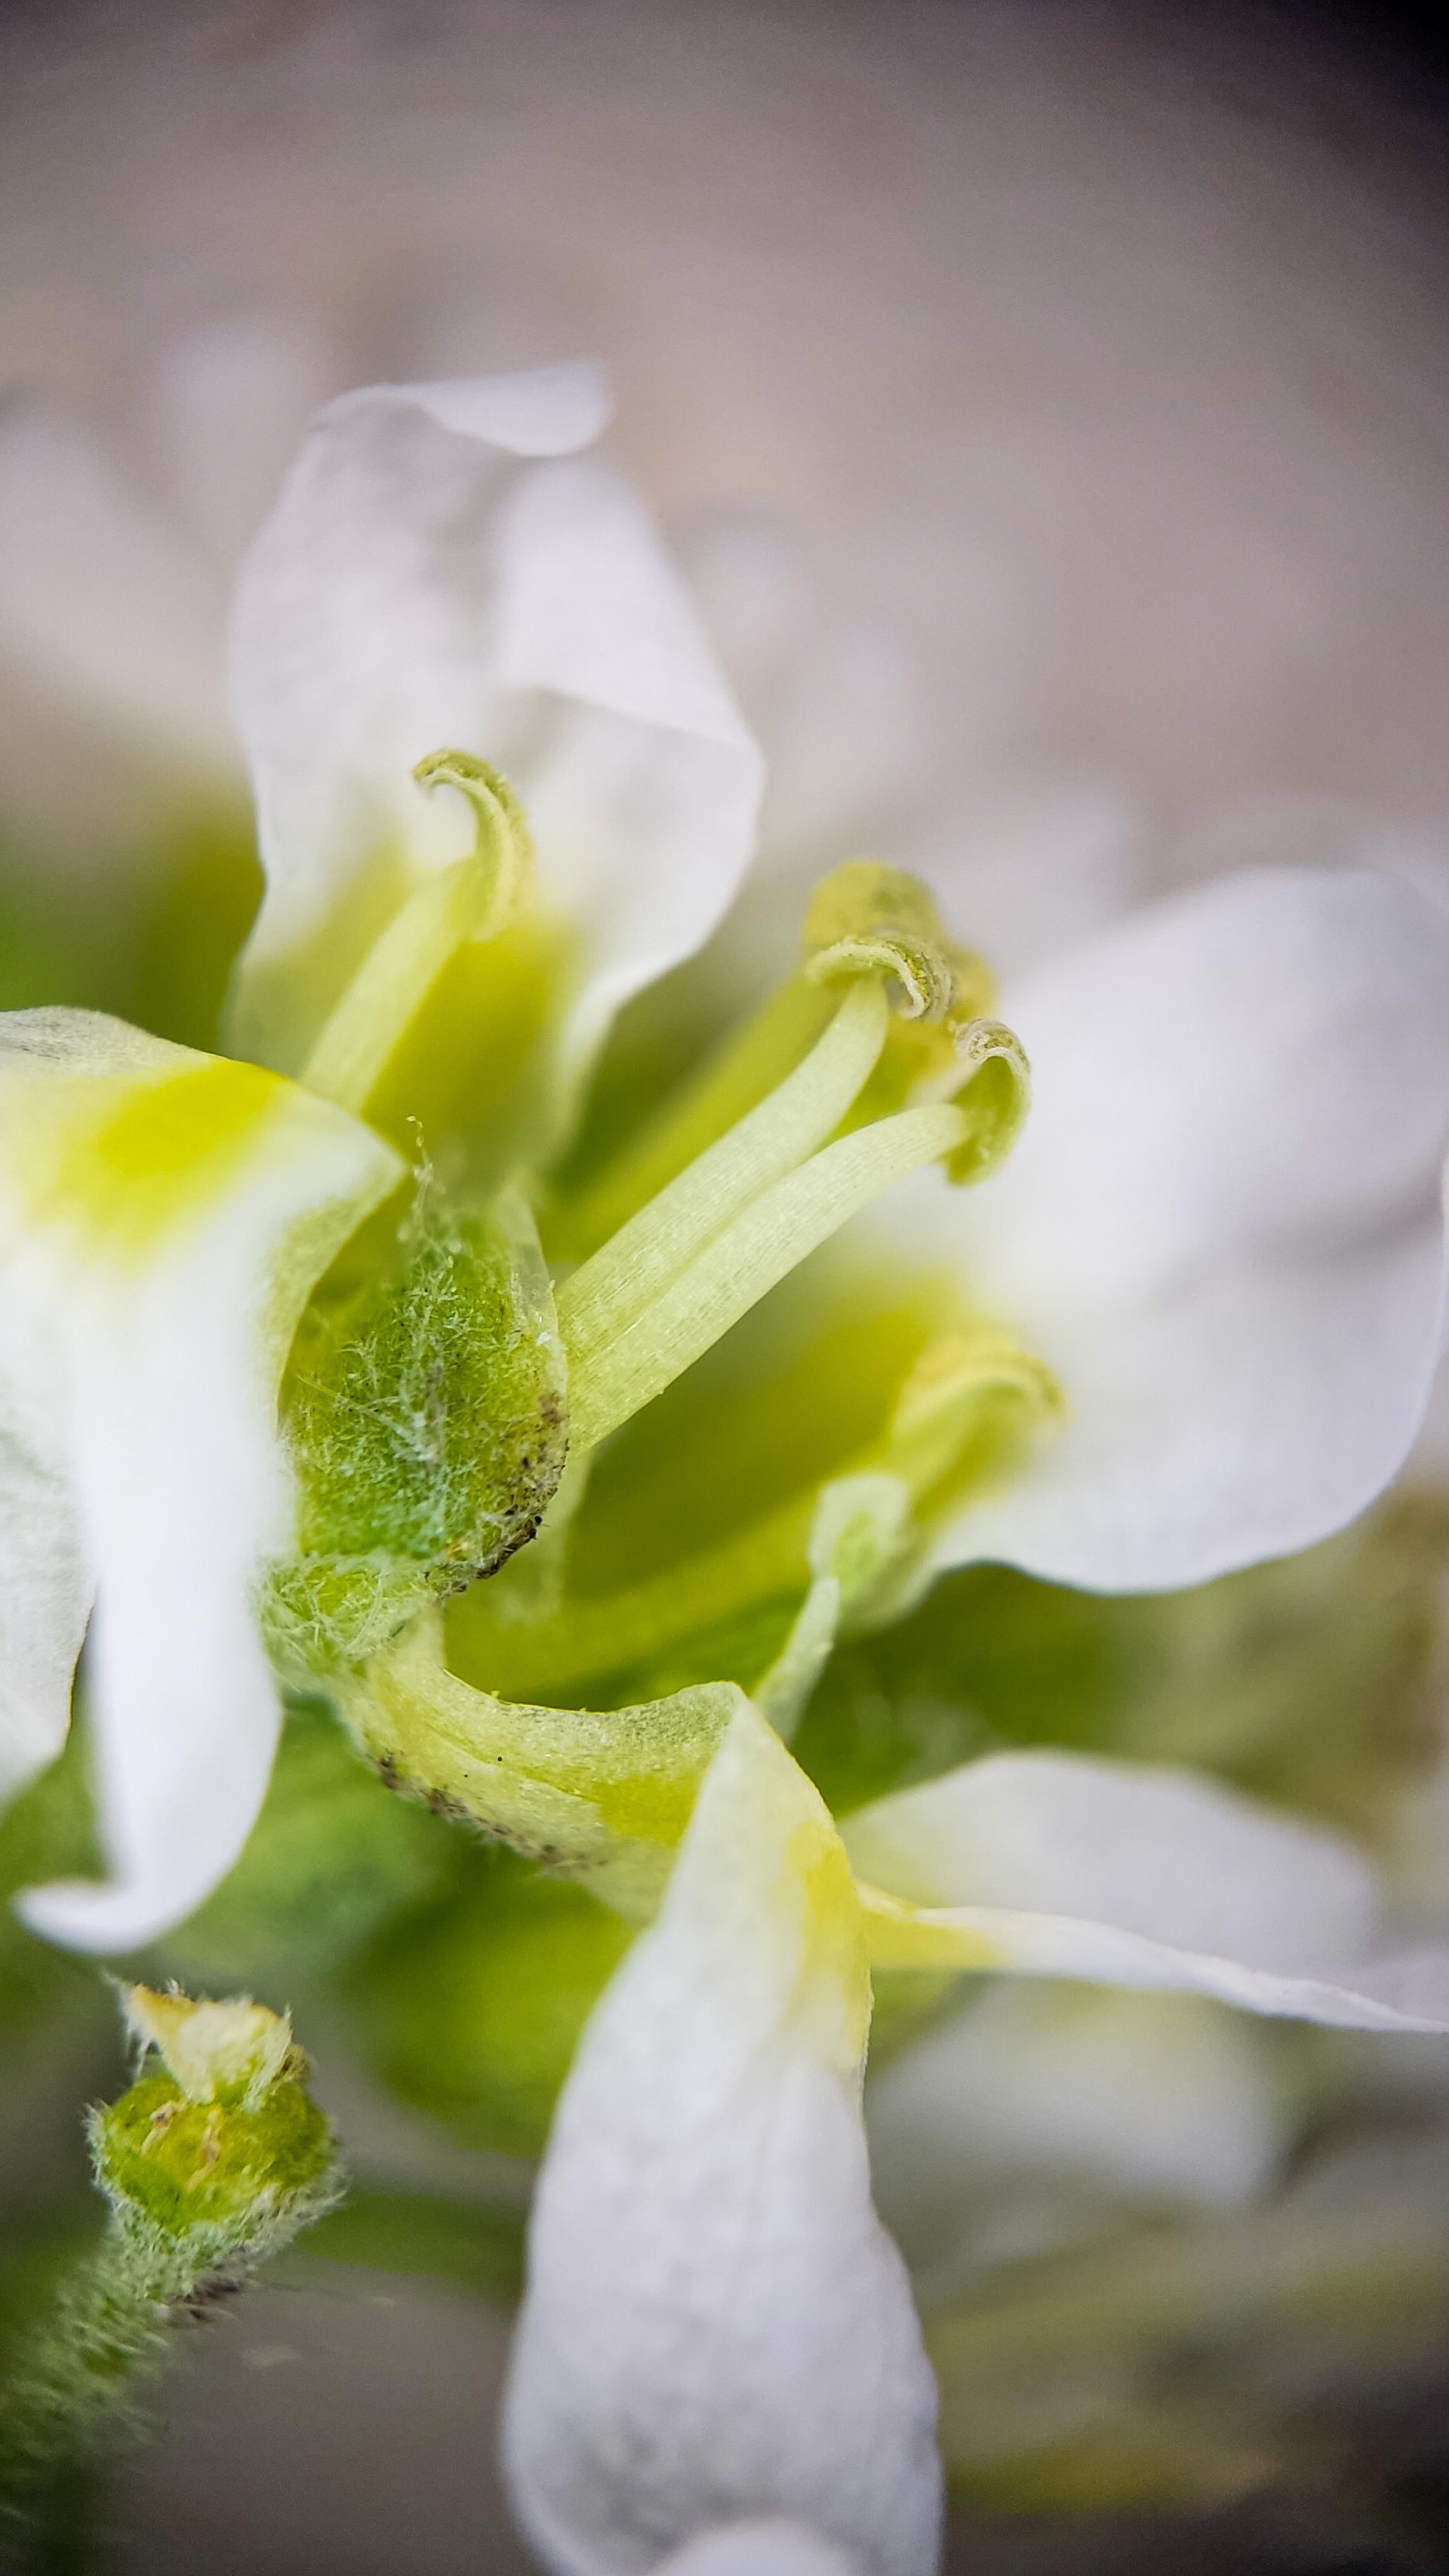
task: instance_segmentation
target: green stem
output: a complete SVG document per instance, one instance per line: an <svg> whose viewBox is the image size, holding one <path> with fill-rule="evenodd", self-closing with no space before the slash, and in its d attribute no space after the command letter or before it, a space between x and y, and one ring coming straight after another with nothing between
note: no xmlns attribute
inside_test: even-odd
<svg viewBox="0 0 1449 2576"><path fill-rule="evenodd" d="M335 2153L329 2125L305 2090L305 2062L291 2045L290 2021L247 2002L193 2004L175 1991L161 1996L138 1987L120 1990L128 2024L145 2046L158 2051L119 2100L88 2115L95 2178L111 2207L100 2245L74 2269L48 2319L20 2342L0 2403L0 2511L45 2521L66 2480L135 2420L135 2388L163 2361L172 2323L220 2294L235 2289L335 2198Z"/></svg>
<svg viewBox="0 0 1449 2576"><path fill-rule="evenodd" d="M113 2216L98 2250L84 2260L61 2293L55 2315L33 2333L17 2355L0 2418L0 2496L11 2506L41 2494L57 2470L95 2448L108 2431L122 2428L133 2413L135 2379L158 2368L166 2352L170 2316L178 2304L197 2294L201 2284L182 2247L157 2240L140 2245L130 2241L122 2221Z"/></svg>

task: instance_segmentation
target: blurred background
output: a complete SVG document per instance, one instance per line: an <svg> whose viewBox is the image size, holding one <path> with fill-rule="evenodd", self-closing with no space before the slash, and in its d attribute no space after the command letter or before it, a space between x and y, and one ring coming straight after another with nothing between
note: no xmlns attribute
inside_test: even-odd
<svg viewBox="0 0 1449 2576"><path fill-rule="evenodd" d="M351 383L601 357L618 395L612 449L663 518L772 764L760 880L691 989L721 1011L817 872L864 845L929 875L960 930L1010 972L1153 890L1255 860L1385 868L1449 922L1449 81L1432 12L1086 4L1086 0L412 0L234 0L167 6L7 4L0 14L0 1003L88 1001L204 1043L256 888L220 673L229 578L316 403ZM1097 2209L1092 2225L1029 2222L1003 2187L1036 2152L1007 2126L977 2139L972 2208L997 2213L975 2242L909 2244L933 2312L963 2570L1412 2570L1449 2568L1449 2087L1442 2052L1274 2037L1251 2083L1228 2040L1211 2095L1310 2106L1199 2177L1168 2147L1100 2212L1099 2172L1045 2173L1037 2199ZM389 2249L341 2235L187 2341L161 2397L159 2438L108 2489L90 2544L116 2568L424 2576L529 2563L500 2515L490 2441L526 2162L482 2157L367 2085L324 2026L303 2029L367 2187L475 2215ZM1106 1711L1090 1738L1035 1716L1037 1735L1193 1759L1246 1675L1293 1745L1329 1704L1338 1786L1288 1759L1267 1786L1357 1827L1366 1811L1418 1902L1449 1912L1436 1646L1449 1418L1443 1408L1387 1521L1278 1589L1238 1577L1174 1625L1049 1630ZM5 2066L0 2184L22 2217L80 2151L74 2106L115 2079L101 2023L80 2015L65 2051ZM982 2028L982 2095L1003 2099L1052 2056L1034 2139L1051 2127L1054 2083L1112 2092L1112 2033L1078 2073L1038 2028ZM1203 2058L1178 2082L1162 2087L1191 2127Z"/></svg>

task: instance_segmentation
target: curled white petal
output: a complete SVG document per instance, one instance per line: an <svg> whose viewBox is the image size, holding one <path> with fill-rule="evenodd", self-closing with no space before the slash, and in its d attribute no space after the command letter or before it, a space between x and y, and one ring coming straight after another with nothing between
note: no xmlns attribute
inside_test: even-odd
<svg viewBox="0 0 1449 2576"><path fill-rule="evenodd" d="M857 1875L928 1908L965 1905L1078 1916L1187 1949L1222 1951L1254 1966L1295 1974L1362 1956L1377 1924L1378 1900L1373 1871L1343 1836L1287 1816L1188 1772L1045 1751L994 1755L875 1801L847 1819L841 1830Z"/></svg>
<svg viewBox="0 0 1449 2576"><path fill-rule="evenodd" d="M505 2459L523 2522L547 2563L567 2576L644 2576L666 2552L724 2524L775 2514L798 2519L878 2576L922 2576L934 2563L939 2513L933 2386L900 2261L872 2208L858 2096L869 2000L858 1913L838 1841L819 1799L756 1713L739 1711L701 1790L658 1920L637 1942L592 2020L564 2091L534 2213L529 2278L505 2413Z"/></svg>
<svg viewBox="0 0 1449 2576"><path fill-rule="evenodd" d="M90 1013L11 1014L0 1064L0 1289L14 1352L30 1353L55 1395L48 1468L67 1487L82 1555L95 1586L87 1694L110 1882L58 1884L29 1892L22 1911L47 1936L103 1951L130 1948L191 1911L236 1857L264 1795L278 1724L277 1698L255 1623L252 1592L265 1555L289 1543L291 1495L275 1423L276 1388L300 1306L334 1250L401 1173L391 1149L346 1115L270 1077L173 1048ZM31 1393L23 1368L11 1403Z"/></svg>
<svg viewBox="0 0 1449 2576"><path fill-rule="evenodd" d="M1449 1949L1414 1959L1411 2009L1392 1999L1401 1989L1403 1962L1393 1957L1347 1968L1336 1977L1290 1977L1250 1967L1237 1960L1196 1952L1141 1937L1110 1924L982 1906L921 1910L914 1922L918 1934L940 1936L933 1963L946 1964L956 1944L962 1964L999 1973L1068 1978L1150 1992L1206 1995L1260 2015L1313 2022L1338 2029L1442 2034L1449 2030ZM878 1952L884 1962L910 1963L886 1941ZM926 1964L924 1951L917 1951L914 1963Z"/></svg>

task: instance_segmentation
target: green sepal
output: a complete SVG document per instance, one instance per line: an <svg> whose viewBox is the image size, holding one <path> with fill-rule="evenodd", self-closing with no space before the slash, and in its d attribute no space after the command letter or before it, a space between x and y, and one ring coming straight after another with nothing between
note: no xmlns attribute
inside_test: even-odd
<svg viewBox="0 0 1449 2576"><path fill-rule="evenodd" d="M372 1267L359 1273L356 1245L311 1303L294 1343L283 1388L281 1418L298 1492L296 1551L269 1568L262 1605L269 1646L281 1670L303 1683L366 1656L404 1624L422 1598L447 1596L491 1574L535 1533L561 1476L567 1447L566 1379L550 1284L528 1210L518 1192L505 1192L489 1214L454 1213L436 1204L425 1178L411 1211Z"/></svg>

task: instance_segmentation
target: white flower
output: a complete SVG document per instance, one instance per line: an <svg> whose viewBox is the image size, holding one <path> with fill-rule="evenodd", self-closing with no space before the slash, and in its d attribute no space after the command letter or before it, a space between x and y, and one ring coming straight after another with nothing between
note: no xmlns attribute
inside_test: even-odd
<svg viewBox="0 0 1449 2576"><path fill-rule="evenodd" d="M332 1254L404 1168L383 1138L311 1090L171 1047L88 1013L13 1014L4 1027L3 1225L4 1647L7 1687L0 1764L11 1790L52 1757L64 1737L71 1670L95 1605L90 1702L112 1883L32 1892L26 1918L52 1936L105 1950L130 1947L191 1910L237 1857L265 1791L279 1712L253 1614L261 1564L287 1538L291 1485L276 1422L277 1388L295 1320ZM241 603L235 663L273 885L243 972L242 1009L297 1063L323 1029L333 992L285 988L290 945L317 939L334 988L346 976L349 899L381 851L399 890L450 850L408 768L448 734L506 739L533 802L541 889L570 927L569 1002L556 1053L574 1083L623 995L706 936L747 859L758 764L642 513L605 468L560 454L599 426L603 398L587 369L482 385L353 396L324 416L250 568ZM300 673L301 709L278 684L282 670Z"/></svg>
<svg viewBox="0 0 1449 2576"><path fill-rule="evenodd" d="M618 1005L701 943L729 905L750 850L761 765L638 502L606 466L575 454L603 428L608 406L597 373L581 365L471 384L377 388L342 397L322 414L242 572L233 626L232 699L252 770L268 895L242 965L237 1038L270 1061L301 1063L335 995L404 891L464 847L412 784L414 764L447 743L485 753L521 794L537 850L541 902L564 922L580 953L559 1046L565 1085L575 1088Z"/></svg>
<svg viewBox="0 0 1449 2576"><path fill-rule="evenodd" d="M489 1189L558 1148L613 1011L709 936L746 865L760 765L646 520L607 469L575 453L603 416L590 371L355 393L321 415L242 576L232 691L253 772L269 891L237 981L235 1030L270 1071L194 1056L78 1013L18 1015L0 1068L6 1525L17 1535L0 1599L12 1685L3 1749L17 1781L56 1748L74 1659L94 1603L92 1705L112 1882L31 1892L29 1919L82 1946L135 1943L189 1910L235 1858L263 1793L278 1711L257 1622L263 1572L297 1534L298 1495L276 1408L292 1329L335 1249L400 1180L413 1108L407 1048L420 1010L452 993L463 1113L441 1113L442 1152ZM682 2565L826 2565L841 2550L873 2576L914 2576L932 2563L939 2506L930 2381L901 2264L873 2212L859 2103L872 1963L1108 1982L1366 2029L1444 2026L1441 1963L1392 1959L1369 1876L1344 1843L1190 1779L1053 1756L995 1756L833 1824L777 1737L729 1682L601 1717L512 1708L445 1669L442 1619L426 1610L349 1674L336 1695L377 1757L447 1751L482 1822L530 1812L562 1862L625 1857L644 1914L702 1779L669 1887L582 2046L544 2179L508 2423L512 2476L529 2529L567 2576ZM787 1729L842 1619L888 1616L930 1566L991 1556L1104 1589L1180 1584L1320 1536L1379 1491L1412 1441L1439 1345L1442 1254L1439 1172L1449 1115L1449 964L1404 898L1371 880L1254 876L1160 908L1043 971L1014 1004L1036 1065L1037 1107L1015 1170L968 1197L926 1172L875 1227L900 1267L942 1266L965 1324L903 1388L882 1452L813 1495L809 1593L760 1704ZM1022 1054L897 880L866 873L866 913L825 934L768 1029L782 1061L714 1118L558 1291L578 1453L646 1403L885 1182L939 1158L987 1169L1024 1102ZM1038 1402L1049 1369L1066 1408L987 1482L952 1484L983 1390ZM894 982L920 1001L936 1092L847 1126L900 1029L885 998ZM472 797L485 829L473 856L413 781L417 768ZM538 866L525 891L519 818L481 761L505 765L531 818Z"/></svg>

